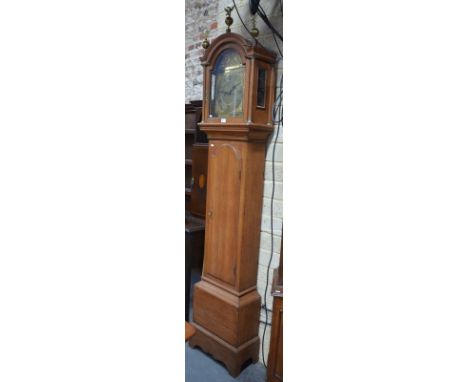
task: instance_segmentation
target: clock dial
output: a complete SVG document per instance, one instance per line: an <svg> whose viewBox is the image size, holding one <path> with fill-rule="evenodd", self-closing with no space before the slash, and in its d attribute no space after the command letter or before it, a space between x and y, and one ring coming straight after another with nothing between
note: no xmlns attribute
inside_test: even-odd
<svg viewBox="0 0 468 382"><path fill-rule="evenodd" d="M213 117L237 117L242 116L243 112L244 69L241 58L235 50L231 49L226 49L219 56L212 72L212 83L210 115Z"/></svg>

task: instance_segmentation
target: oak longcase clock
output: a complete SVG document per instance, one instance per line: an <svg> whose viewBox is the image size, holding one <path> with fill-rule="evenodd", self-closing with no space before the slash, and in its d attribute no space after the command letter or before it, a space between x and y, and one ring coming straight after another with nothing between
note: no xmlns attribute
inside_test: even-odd
<svg viewBox="0 0 468 382"><path fill-rule="evenodd" d="M207 134L209 142L204 266L201 281L194 286L193 323L197 330L190 342L190 346L197 346L225 364L231 375L238 376L245 361L257 362L259 353L259 323L261 299L256 287L257 279L266 141L273 129L272 114L275 92L275 54L237 34L225 33L214 40L201 59L204 70L204 85L202 121L199 127Z"/></svg>

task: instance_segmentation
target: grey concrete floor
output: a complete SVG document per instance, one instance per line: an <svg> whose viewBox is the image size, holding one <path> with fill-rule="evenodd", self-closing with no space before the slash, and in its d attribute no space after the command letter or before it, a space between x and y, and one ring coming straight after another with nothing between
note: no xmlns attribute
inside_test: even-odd
<svg viewBox="0 0 468 382"><path fill-rule="evenodd" d="M261 361L246 367L237 378L231 377L223 365L224 364L218 362L197 348L193 349L186 343L185 352L185 382L233 382L237 381L246 382L262 382L266 381L266 369ZM192 284L200 280L200 272L196 270L192 270ZM190 321L192 317L191 310L190 312Z"/></svg>
<svg viewBox="0 0 468 382"><path fill-rule="evenodd" d="M233 382L237 381L248 382L262 382L266 381L266 370L261 362L254 364L252 364L245 368L237 378L232 378L221 363L219 363L198 349L192 349L186 343L185 354L185 382Z"/></svg>

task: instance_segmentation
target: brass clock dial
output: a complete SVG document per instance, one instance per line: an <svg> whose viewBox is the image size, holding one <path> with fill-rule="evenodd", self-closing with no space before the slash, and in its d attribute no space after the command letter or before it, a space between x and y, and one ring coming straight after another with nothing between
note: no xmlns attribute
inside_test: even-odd
<svg viewBox="0 0 468 382"><path fill-rule="evenodd" d="M237 117L242 116L243 112L244 78L244 66L238 53L232 49L226 49L218 58L212 73L212 81L211 104L210 115L213 117Z"/></svg>

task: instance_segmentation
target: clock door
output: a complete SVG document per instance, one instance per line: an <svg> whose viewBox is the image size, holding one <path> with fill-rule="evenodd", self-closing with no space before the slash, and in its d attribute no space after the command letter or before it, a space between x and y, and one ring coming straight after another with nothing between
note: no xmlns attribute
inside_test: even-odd
<svg viewBox="0 0 468 382"><path fill-rule="evenodd" d="M204 276L234 287L236 283L237 261L239 245L238 241L240 209L241 177L242 161L241 152L236 143L226 142L216 142L210 144L209 152L208 185L205 250Z"/></svg>

